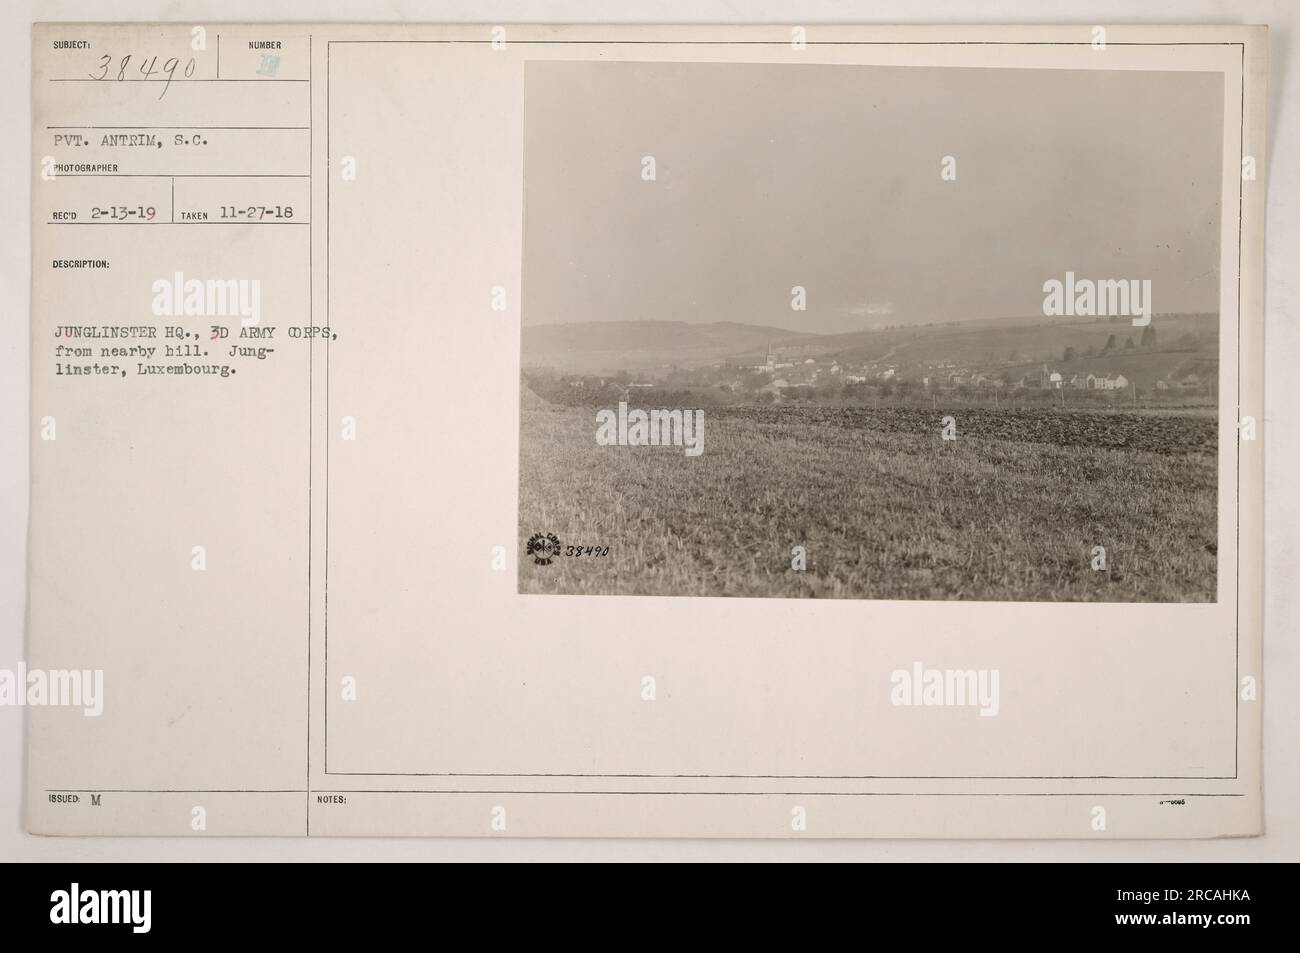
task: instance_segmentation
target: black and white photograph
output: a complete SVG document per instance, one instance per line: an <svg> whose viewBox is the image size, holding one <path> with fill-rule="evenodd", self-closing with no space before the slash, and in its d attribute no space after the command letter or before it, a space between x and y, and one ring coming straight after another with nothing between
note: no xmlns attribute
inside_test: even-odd
<svg viewBox="0 0 1300 953"><path fill-rule="evenodd" d="M520 406L520 592L535 593L1030 601L1215 602L1219 455L1226 441L1220 431L1220 236L1222 167L1223 86L1211 72L934 68L767 64L543 62L526 67L525 217Z"/></svg>

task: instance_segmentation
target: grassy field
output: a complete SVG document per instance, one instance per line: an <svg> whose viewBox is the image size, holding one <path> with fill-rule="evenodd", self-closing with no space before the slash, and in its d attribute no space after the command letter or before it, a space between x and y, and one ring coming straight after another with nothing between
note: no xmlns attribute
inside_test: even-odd
<svg viewBox="0 0 1300 953"><path fill-rule="evenodd" d="M674 447L597 447L594 409L550 405L525 388L521 411L520 591L534 593L756 596L839 598L1201 602L1216 599L1216 422L1209 414L956 410L957 440L941 441L939 410L744 406L705 412L704 453L691 459ZM564 546L610 547L607 557L561 555L541 566L523 552L533 533L554 533ZM791 570L793 546L806 547L807 570ZM1092 549L1106 549L1106 570L1092 569Z"/></svg>

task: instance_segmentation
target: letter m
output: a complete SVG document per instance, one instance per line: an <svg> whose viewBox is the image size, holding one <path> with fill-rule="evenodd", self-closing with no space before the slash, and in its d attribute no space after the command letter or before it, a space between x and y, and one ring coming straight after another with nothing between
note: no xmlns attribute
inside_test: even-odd
<svg viewBox="0 0 1300 953"><path fill-rule="evenodd" d="M673 445L680 445L682 441L683 414L681 410L650 410L650 445L666 446Z"/></svg>
<svg viewBox="0 0 1300 953"><path fill-rule="evenodd" d="M208 315L234 316L239 299L239 281L231 279L226 280L212 280L208 282L207 293L207 301Z"/></svg>
<svg viewBox="0 0 1300 953"><path fill-rule="evenodd" d="M51 703L66 706L77 703L82 697L81 686L81 672L77 670L52 670L49 676L50 689L49 694Z"/></svg>
<svg viewBox="0 0 1300 953"><path fill-rule="evenodd" d="M974 670L950 670L946 672L947 692L949 703L958 706L972 705L977 703L978 695L978 673Z"/></svg>
<svg viewBox="0 0 1300 953"><path fill-rule="evenodd" d="M1098 284L1098 313L1107 316L1129 314L1130 302L1130 288L1128 280L1100 280Z"/></svg>
<svg viewBox="0 0 1300 953"><path fill-rule="evenodd" d="M127 890L102 891L102 898L101 922L115 924L125 923L129 922L131 911L133 907L131 894Z"/></svg>

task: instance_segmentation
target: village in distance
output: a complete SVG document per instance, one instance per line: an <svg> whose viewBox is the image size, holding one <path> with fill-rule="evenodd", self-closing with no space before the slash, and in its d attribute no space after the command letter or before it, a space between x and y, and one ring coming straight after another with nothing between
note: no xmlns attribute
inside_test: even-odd
<svg viewBox="0 0 1300 953"><path fill-rule="evenodd" d="M1036 601L1209 602L1218 596L1218 315L1157 315L1143 328L1126 319L1010 319L886 327L845 334L807 334L753 324L637 321L525 326L523 333L520 415L520 591L538 593ZM601 419L621 421L638 410L697 420L691 446L611 446L601 436Z"/></svg>
<svg viewBox="0 0 1300 953"><path fill-rule="evenodd" d="M697 406L767 403L927 404L958 403L1109 407L1120 399L1127 406L1213 405L1218 391L1218 315L1160 315L1141 328L1126 318L1038 318L936 323L841 334L806 334L772 327L724 322L706 325L653 321L542 325L524 329L524 381L535 391L558 403L581 403L619 395L670 396L679 401L695 397Z"/></svg>

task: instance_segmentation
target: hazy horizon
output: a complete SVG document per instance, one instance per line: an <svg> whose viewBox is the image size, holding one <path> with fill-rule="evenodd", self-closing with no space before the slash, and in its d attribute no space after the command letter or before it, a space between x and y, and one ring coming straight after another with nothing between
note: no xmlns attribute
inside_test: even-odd
<svg viewBox="0 0 1300 953"><path fill-rule="evenodd" d="M1050 278L1151 279L1156 314L1218 312L1222 80L1211 73L732 64L532 62L526 65L524 326L642 321L763 325L799 333L835 334L956 321L1031 318L1042 313L1042 283ZM957 181L942 181L939 162L947 154L956 158ZM790 310L790 288L807 288L807 311ZM655 156L657 180L641 180L641 157Z"/></svg>
<svg viewBox="0 0 1300 953"><path fill-rule="evenodd" d="M1106 323L1109 318L1102 316L1053 316L1031 314L983 317L954 318L943 321L918 321L909 323L872 325L848 330L812 330L772 324L724 319L689 321L668 318L600 319L524 323L526 328L569 327L586 324L608 325L613 324L687 324L700 327L729 324L752 328L761 328L793 335L808 335L829 336L924 327L1004 322L1011 323L1058 323L1064 325L1091 323ZM1178 319L1218 313L1218 308L1201 311L1186 311L1155 313L1152 317L1153 324L1157 319Z"/></svg>

